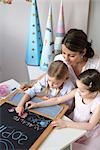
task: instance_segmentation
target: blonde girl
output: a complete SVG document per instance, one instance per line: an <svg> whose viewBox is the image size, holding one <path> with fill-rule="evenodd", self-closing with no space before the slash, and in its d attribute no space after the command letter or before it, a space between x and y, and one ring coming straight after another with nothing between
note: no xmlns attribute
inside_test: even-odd
<svg viewBox="0 0 100 150"><path fill-rule="evenodd" d="M74 86L70 79L69 78L68 67L61 61L60 60L52 62L50 66L49 67L47 74L40 80L31 88L26 91L25 90L25 94L19 103L16 109L16 112L20 115L22 115L24 112L24 107L26 102L28 101L27 105L31 104L29 109L33 107L34 105L33 101L29 101L32 98L37 95L39 95L46 99L58 96L62 96L65 95L65 94L70 92L74 87ZM68 104L70 105L71 108L72 102L71 100Z"/></svg>

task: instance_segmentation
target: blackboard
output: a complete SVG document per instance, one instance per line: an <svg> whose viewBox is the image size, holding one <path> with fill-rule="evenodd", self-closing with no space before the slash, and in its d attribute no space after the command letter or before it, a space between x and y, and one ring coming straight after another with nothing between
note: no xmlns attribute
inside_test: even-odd
<svg viewBox="0 0 100 150"><path fill-rule="evenodd" d="M16 105L15 105L7 99L5 99L0 101L0 139L0 149L3 150L37 150L40 145L45 139L52 130L53 128L51 125L51 123L54 119L59 118L61 118L67 109L67 106L62 108L64 109L56 116L58 117L53 118L49 116L37 111L31 110L27 113L26 112L26 117L19 117L15 111L15 109Z"/></svg>
<svg viewBox="0 0 100 150"><path fill-rule="evenodd" d="M29 149L33 150L37 150L38 148L52 130L54 128L50 125L53 120L54 120L62 117L68 108L68 106L66 105L59 105L47 107L32 109L29 111L27 115L23 117L19 117L15 111L14 109L19 102L23 96L24 94L22 91L18 90L17 90L5 99L2 99L0 102L0 144L0 150L29 150ZM43 100L39 97L36 97L31 99L35 102L39 102Z"/></svg>
<svg viewBox="0 0 100 150"><path fill-rule="evenodd" d="M8 102L4 102L0 107L0 112L1 116L0 123L0 149L3 150L27 150L31 148L35 150L39 146L43 139L43 133L45 138L46 131L48 134L49 132L50 130L51 132L52 126L51 128L50 124L52 121L52 120L46 117L40 115L33 112L29 112L27 116L28 117L23 118L19 117L14 110L15 106ZM39 136L40 138L42 134L42 138L39 139ZM45 130L45 134L44 132ZM35 143L36 141L36 145Z"/></svg>

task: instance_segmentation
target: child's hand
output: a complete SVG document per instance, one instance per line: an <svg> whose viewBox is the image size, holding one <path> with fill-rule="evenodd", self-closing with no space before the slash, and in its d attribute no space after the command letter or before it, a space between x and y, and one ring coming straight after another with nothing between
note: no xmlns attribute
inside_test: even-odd
<svg viewBox="0 0 100 150"><path fill-rule="evenodd" d="M22 106L18 106L15 108L16 114L17 112L19 116L23 115L24 111L24 107Z"/></svg>
<svg viewBox="0 0 100 150"><path fill-rule="evenodd" d="M31 101L27 101L29 102L26 102L26 105L27 109L36 108L36 104L38 104Z"/></svg>
<svg viewBox="0 0 100 150"><path fill-rule="evenodd" d="M50 124L54 127L56 127L60 129L61 128L66 128L67 126L67 124L68 122L61 119L54 121Z"/></svg>

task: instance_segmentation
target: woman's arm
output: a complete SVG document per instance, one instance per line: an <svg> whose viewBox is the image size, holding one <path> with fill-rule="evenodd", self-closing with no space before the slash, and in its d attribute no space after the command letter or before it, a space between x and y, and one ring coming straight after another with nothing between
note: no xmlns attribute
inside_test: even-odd
<svg viewBox="0 0 100 150"><path fill-rule="evenodd" d="M38 107L42 107L55 105L60 104L72 99L75 95L76 89L73 90L69 93L66 95L54 98L53 98L46 100L43 101L38 103L31 102L27 102L26 105L26 106L31 105L27 108L29 109Z"/></svg>
<svg viewBox="0 0 100 150"><path fill-rule="evenodd" d="M74 122L70 121L72 122L68 121L66 121L59 119L61 120L54 121L52 122L52 126L55 126L59 128L63 128L67 127L72 128L76 128L80 129L91 130L96 126L100 119L100 105L98 105L95 110L89 121L90 122L76 122L72 121Z"/></svg>

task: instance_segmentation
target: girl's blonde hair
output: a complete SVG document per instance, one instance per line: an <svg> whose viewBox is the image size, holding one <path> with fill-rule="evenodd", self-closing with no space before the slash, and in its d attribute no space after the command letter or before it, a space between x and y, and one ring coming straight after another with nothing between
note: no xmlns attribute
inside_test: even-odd
<svg viewBox="0 0 100 150"><path fill-rule="evenodd" d="M63 62L59 60L55 61L53 61L50 65L48 69L48 72L47 72L50 77L53 77L57 80L61 80L65 79L67 74L68 74L68 69L67 65ZM43 90L47 96L48 93L50 88L49 85ZM59 93L60 95L60 88L57 94L57 95L54 96L58 96L59 95L60 97Z"/></svg>
<svg viewBox="0 0 100 150"><path fill-rule="evenodd" d="M53 77L57 80L61 80L65 78L66 74L68 74L68 69L67 65L63 62L59 60L55 61L53 61L50 65L48 69L48 72L47 72L50 77Z"/></svg>

